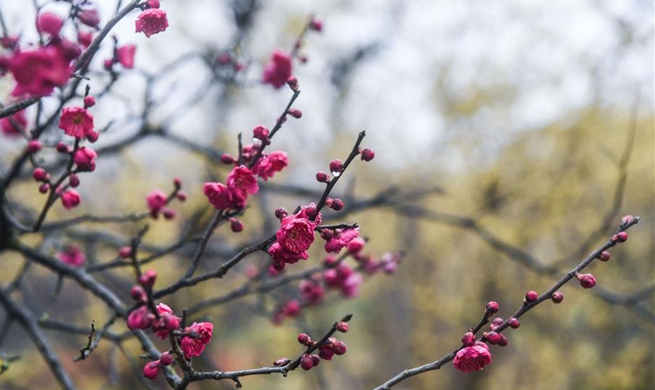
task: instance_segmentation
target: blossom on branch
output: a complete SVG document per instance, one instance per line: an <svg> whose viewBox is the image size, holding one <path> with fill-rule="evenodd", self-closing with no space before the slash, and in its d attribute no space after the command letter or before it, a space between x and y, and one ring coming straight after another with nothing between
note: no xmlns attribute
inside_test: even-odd
<svg viewBox="0 0 655 390"><path fill-rule="evenodd" d="M73 106L75 107L68 107L63 109L60 117L59 128L64 130L64 132L68 135L79 139L87 136L93 133L94 128L93 117L85 108Z"/></svg>
<svg viewBox="0 0 655 390"><path fill-rule="evenodd" d="M274 151L268 155L261 158L255 165L252 170L253 173L258 175L262 179L266 181L274 176L274 174L281 171L288 166L288 161L287 154L282 151Z"/></svg>
<svg viewBox="0 0 655 390"><path fill-rule="evenodd" d="M85 262L85 256L81 249L76 246L71 245L67 247L64 251L58 254L58 259L64 263L77 267L81 267Z"/></svg>
<svg viewBox="0 0 655 390"><path fill-rule="evenodd" d="M213 329L213 324L209 322L202 322L198 323L194 322L191 326L186 328L185 332L190 334L182 339L180 346L186 358L197 357L201 355L207 344L211 341Z"/></svg>
<svg viewBox="0 0 655 390"><path fill-rule="evenodd" d="M271 85L278 89L285 85L292 73L292 60L290 55L280 50L274 51L268 64L264 69L263 78L263 83Z"/></svg>
<svg viewBox="0 0 655 390"><path fill-rule="evenodd" d="M33 95L34 96L45 96L49 95L53 92L54 88L66 84L74 69L70 65L72 54L67 53L59 47L52 45L28 51L18 51L8 60L7 67L14 77L16 85L12 92L13 96Z"/></svg>
<svg viewBox="0 0 655 390"><path fill-rule="evenodd" d="M155 8L151 8L142 12L137 18L135 22L135 32L143 32L148 38L153 35L166 30L169 25L167 19L166 11Z"/></svg>
<svg viewBox="0 0 655 390"><path fill-rule="evenodd" d="M462 348L457 353L453 361L454 368L464 372L470 372L482 370L484 367L492 362L492 358L488 347L485 343L477 341L474 345Z"/></svg>

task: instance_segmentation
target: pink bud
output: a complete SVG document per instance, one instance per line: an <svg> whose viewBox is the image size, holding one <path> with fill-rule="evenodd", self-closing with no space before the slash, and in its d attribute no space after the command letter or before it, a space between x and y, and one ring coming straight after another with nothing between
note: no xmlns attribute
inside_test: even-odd
<svg viewBox="0 0 655 390"><path fill-rule="evenodd" d="M156 271L152 270L146 270L139 278L138 280L139 284L145 288L151 288L154 286L157 275Z"/></svg>
<svg viewBox="0 0 655 390"><path fill-rule="evenodd" d="M179 191L176 193L176 197L179 201L183 202L186 201L188 196L187 195L184 191Z"/></svg>
<svg viewBox="0 0 655 390"><path fill-rule="evenodd" d="M173 363L173 355L167 351L163 353L162 353L160 357L160 363L163 365L167 366Z"/></svg>
<svg viewBox="0 0 655 390"><path fill-rule="evenodd" d="M288 110L288 114L295 118L301 118L302 116L302 111L301 111L297 109L292 108Z"/></svg>
<svg viewBox="0 0 655 390"><path fill-rule="evenodd" d="M531 290L527 292L524 299L524 302L529 303L535 302L538 298L538 293L535 291Z"/></svg>
<svg viewBox="0 0 655 390"><path fill-rule="evenodd" d="M310 29L318 32L322 32L323 28L323 24L321 20L316 19L312 19L309 25Z"/></svg>
<svg viewBox="0 0 655 390"><path fill-rule="evenodd" d="M466 347L469 347L474 345L476 341L476 339L475 335L471 332L468 332L464 334L461 340L463 345Z"/></svg>
<svg viewBox="0 0 655 390"><path fill-rule="evenodd" d="M86 25L93 28L97 28L100 21L99 15L97 10L93 8L84 8L79 12L77 16L80 21L81 22Z"/></svg>
<svg viewBox="0 0 655 390"><path fill-rule="evenodd" d="M47 180L49 175L47 173L43 168L35 168L33 172L32 176L35 181L43 181Z"/></svg>
<svg viewBox="0 0 655 390"><path fill-rule="evenodd" d="M551 297L551 300L555 303L557 304L562 302L564 297L563 298L563 294L560 292L554 292Z"/></svg>
<svg viewBox="0 0 655 390"><path fill-rule="evenodd" d="M361 158L362 160L367 162L372 160L375 156L375 152L371 149L370 148L366 148L361 151Z"/></svg>
<svg viewBox="0 0 655 390"><path fill-rule="evenodd" d="M221 156L221 162L225 164L232 164L236 162L236 160L232 155L225 153Z"/></svg>
<svg viewBox="0 0 655 390"><path fill-rule="evenodd" d="M44 194L48 192L50 188L50 185L48 183L44 183L40 185L38 189L40 193Z"/></svg>
<svg viewBox="0 0 655 390"><path fill-rule="evenodd" d="M79 205L80 203L80 196L78 192L74 190L70 190L63 192L61 195L61 200L64 207L64 208L69 209L73 208Z"/></svg>
<svg viewBox="0 0 655 390"><path fill-rule="evenodd" d="M178 189L182 188L182 181L179 177L175 177L173 180L173 184L176 189Z"/></svg>
<svg viewBox="0 0 655 390"><path fill-rule="evenodd" d="M308 346L312 343L310 336L304 333L300 333L297 339L299 343L303 345Z"/></svg>
<svg viewBox="0 0 655 390"><path fill-rule="evenodd" d="M344 203L341 199L337 198L336 198L334 199L333 199L332 203L329 207L336 211L340 211L344 207Z"/></svg>
<svg viewBox="0 0 655 390"><path fill-rule="evenodd" d="M285 218L288 214L287 210L285 208L281 207L275 210L275 214L276 218L281 220L281 219Z"/></svg>
<svg viewBox="0 0 655 390"><path fill-rule="evenodd" d="M80 181L78 176L75 174L71 174L69 177L69 183L70 187L75 188L79 186L80 185Z"/></svg>
<svg viewBox="0 0 655 390"><path fill-rule="evenodd" d="M113 59L106 59L103 64L104 69L108 71L111 71L112 67L114 63Z"/></svg>
<svg viewBox="0 0 655 390"><path fill-rule="evenodd" d="M596 281L595 277L591 274L578 274L577 276L579 280L582 287L587 289L590 288L594 287L596 285Z"/></svg>
<svg viewBox="0 0 655 390"><path fill-rule="evenodd" d="M329 180L329 176L326 172L320 171L316 173L316 180L319 182L323 183L327 183Z"/></svg>
<svg viewBox="0 0 655 390"><path fill-rule="evenodd" d="M32 140L28 142L27 149L28 153L32 154L36 153L42 149L42 145L40 141L36 140Z"/></svg>
<svg viewBox="0 0 655 390"><path fill-rule="evenodd" d="M287 358L278 358L273 364L273 366L279 367L281 366L285 366L290 363L291 360Z"/></svg>
<svg viewBox="0 0 655 390"><path fill-rule="evenodd" d="M138 285L134 285L131 290L131 296L135 301L140 302L145 302L147 299L147 295L143 288L142 287Z"/></svg>
<svg viewBox="0 0 655 390"><path fill-rule="evenodd" d="M484 337L490 344L495 345L499 342L501 338L500 334L494 331L489 331L491 332L486 332L484 333Z"/></svg>
<svg viewBox="0 0 655 390"><path fill-rule="evenodd" d="M270 132L270 130L269 129L265 127L260 125L260 126L255 127L253 131L253 138L263 140L267 140L269 136Z"/></svg>
<svg viewBox="0 0 655 390"><path fill-rule="evenodd" d="M132 255L132 248L129 246L124 246L120 248L118 252L120 258L125 259L129 259Z"/></svg>
<svg viewBox="0 0 655 390"><path fill-rule="evenodd" d="M301 368L306 371L310 370L314 365L311 355L305 354L304 354L301 359Z"/></svg>
<svg viewBox="0 0 655 390"><path fill-rule="evenodd" d="M148 0L147 3L148 8L152 8L156 9L160 8L160 1L158 0Z"/></svg>
<svg viewBox="0 0 655 390"><path fill-rule="evenodd" d="M329 229L322 229L320 233L321 238L322 238L327 241L333 238L335 233L333 230Z"/></svg>
<svg viewBox="0 0 655 390"><path fill-rule="evenodd" d="M337 323L335 327L337 331L344 333L348 332L349 328L349 326L347 322L341 321Z"/></svg>
<svg viewBox="0 0 655 390"><path fill-rule="evenodd" d="M329 168L333 175L336 175L342 172L343 168L341 161L337 159L330 161Z"/></svg>
<svg viewBox="0 0 655 390"><path fill-rule="evenodd" d="M86 138L89 142L94 143L98 140L99 136L99 133L95 131L91 131L86 134Z"/></svg>
<svg viewBox="0 0 655 390"><path fill-rule="evenodd" d="M518 319L513 317L509 319L508 323L511 328L516 329L520 327L520 323Z"/></svg>
<svg viewBox="0 0 655 390"><path fill-rule="evenodd" d="M63 154L65 153L69 153L70 151L68 146L63 142L58 142L56 146L57 153L58 152Z"/></svg>
<svg viewBox="0 0 655 390"><path fill-rule="evenodd" d="M84 108L88 108L93 107L96 103L95 97L91 95L88 95L84 97Z"/></svg>
<svg viewBox="0 0 655 390"><path fill-rule="evenodd" d="M619 243L625 242L628 238L628 234L625 232L619 232L612 237L612 241Z"/></svg>
<svg viewBox="0 0 655 390"><path fill-rule="evenodd" d="M499 308L499 304L495 301L489 301L486 306L485 311L492 314L498 312Z"/></svg>
<svg viewBox="0 0 655 390"><path fill-rule="evenodd" d="M164 210L163 208L162 215L163 215L165 219L170 220L175 218L176 214L175 210L169 208L165 208Z"/></svg>
<svg viewBox="0 0 655 390"><path fill-rule="evenodd" d="M287 84L293 91L297 91L299 86L299 84L297 78L294 76L290 76L287 80Z"/></svg>
<svg viewBox="0 0 655 390"><path fill-rule="evenodd" d="M597 260L598 259L602 261L609 261L611 256L610 257L610 253L607 251L603 251L597 256Z"/></svg>
<svg viewBox="0 0 655 390"><path fill-rule="evenodd" d="M341 341L339 341L335 343L333 349L336 355L342 355L346 353L347 349L347 347L345 343Z"/></svg>
<svg viewBox="0 0 655 390"><path fill-rule="evenodd" d="M349 242L347 246L347 250L351 253L356 254L360 252L364 247L365 246L365 242L362 238L358 237Z"/></svg>
<svg viewBox="0 0 655 390"><path fill-rule="evenodd" d="M53 13L49 12L43 12L38 16L37 23L37 27L40 32L49 34L53 36L58 35L63 25L63 20L57 15Z"/></svg>
<svg viewBox="0 0 655 390"><path fill-rule="evenodd" d="M160 363L158 359L157 361L153 361L148 363L144 366L143 373L144 377L153 380L157 377L160 371Z"/></svg>
<svg viewBox="0 0 655 390"><path fill-rule="evenodd" d="M232 231L233 232L237 233L242 231L244 228L244 227L243 223L239 220L235 218L231 218L229 219L230 223L230 227Z"/></svg>
<svg viewBox="0 0 655 390"><path fill-rule="evenodd" d="M635 219L635 217L631 215L627 215L621 218L621 225L624 226L629 225L633 223Z"/></svg>
<svg viewBox="0 0 655 390"><path fill-rule="evenodd" d="M499 341L498 340L498 345L502 347L504 347L508 345L508 341L507 337L503 334L500 334L501 337Z"/></svg>

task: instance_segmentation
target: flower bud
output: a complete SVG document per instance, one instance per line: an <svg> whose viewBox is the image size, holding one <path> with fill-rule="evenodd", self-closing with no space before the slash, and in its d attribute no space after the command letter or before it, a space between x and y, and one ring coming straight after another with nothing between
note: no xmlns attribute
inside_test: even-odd
<svg viewBox="0 0 655 390"><path fill-rule="evenodd" d="M28 153L32 154L36 153L42 149L42 145L40 141L38 140L32 140L28 142L27 149Z"/></svg>
<svg viewBox="0 0 655 390"><path fill-rule="evenodd" d="M175 210L169 208L165 208L164 210L163 208L162 215L163 215L165 219L170 220L175 218L176 214Z"/></svg>
<svg viewBox="0 0 655 390"><path fill-rule="evenodd" d="M35 168L32 174L33 179L36 181L43 181L47 180L49 176L46 171L42 168Z"/></svg>
<svg viewBox="0 0 655 390"><path fill-rule="evenodd" d="M160 363L157 359L157 361L153 361L148 363L144 366L143 373L144 377L153 380L157 377L160 371Z"/></svg>
<svg viewBox="0 0 655 390"><path fill-rule="evenodd" d="M281 207L275 210L275 214L276 218L281 220L281 219L285 218L288 214L287 210L285 208Z"/></svg>
<svg viewBox="0 0 655 390"><path fill-rule="evenodd" d="M38 190L39 190L40 193L44 194L48 192L50 188L50 185L48 183L44 183L40 185Z"/></svg>
<svg viewBox="0 0 655 390"><path fill-rule="evenodd" d="M297 338L298 342L303 345L308 346L312 343L311 337L305 333L300 333Z"/></svg>
<svg viewBox="0 0 655 390"><path fill-rule="evenodd" d="M320 232L320 237L327 241L333 238L335 233L333 230L329 229L322 229Z"/></svg>
<svg viewBox="0 0 655 390"><path fill-rule="evenodd" d="M577 277L579 280L582 287L587 289L590 288L594 287L596 285L596 281L595 277L591 274L578 274Z"/></svg>
<svg viewBox="0 0 655 390"><path fill-rule="evenodd" d="M293 91L297 91L299 87L299 84L297 78L294 76L290 76L287 80L287 84Z"/></svg>
<svg viewBox="0 0 655 390"><path fill-rule="evenodd" d="M463 345L466 347L472 346L475 344L476 340L476 339L475 335L471 332L468 332L463 335L461 340Z"/></svg>
<svg viewBox="0 0 655 390"><path fill-rule="evenodd" d="M227 153L223 153L221 157L221 162L225 164L232 164L236 162L236 159L231 155Z"/></svg>
<svg viewBox="0 0 655 390"><path fill-rule="evenodd" d="M495 345L501 340L501 334L498 333L494 331L489 331L491 332L486 332L484 333L484 337L490 344Z"/></svg>
<svg viewBox="0 0 655 390"><path fill-rule="evenodd" d="M631 215L627 215L621 218L621 225L624 226L625 226L629 225L633 223L635 219L635 217Z"/></svg>
<svg viewBox="0 0 655 390"><path fill-rule="evenodd" d="M139 284L145 288L151 288L154 286L157 275L156 271L152 270L146 270L139 278L138 280Z"/></svg>
<svg viewBox="0 0 655 390"><path fill-rule="evenodd" d="M620 243L625 242L628 238L628 234L625 232L619 232L612 237L612 241L615 242Z"/></svg>
<svg viewBox="0 0 655 390"><path fill-rule="evenodd" d="M520 327L520 323L518 319L513 317L509 319L508 323L511 328L516 329Z"/></svg>
<svg viewBox="0 0 655 390"><path fill-rule="evenodd" d="M173 180L173 184L176 190L177 188L178 190L181 188L182 188L182 181L179 177L175 177Z"/></svg>
<svg viewBox="0 0 655 390"><path fill-rule="evenodd" d="M333 347L333 350L336 355L342 355L346 353L347 351L347 347L345 343L341 341L339 341L335 343Z"/></svg>
<svg viewBox="0 0 655 390"><path fill-rule="evenodd" d="M347 246L347 250L351 253L356 254L360 252L364 247L365 246L365 242L362 238L358 237L349 242Z"/></svg>
<svg viewBox="0 0 655 390"><path fill-rule="evenodd" d="M499 341L498 340L498 345L502 347L504 347L508 345L508 341L507 337L503 334L500 334L501 337Z"/></svg>
<svg viewBox="0 0 655 390"><path fill-rule="evenodd" d="M316 173L316 179L318 182L325 183L329 182L329 176L326 172L320 171Z"/></svg>
<svg viewBox="0 0 655 390"><path fill-rule="evenodd" d="M142 287L138 285L134 285L131 290L131 296L135 301L140 302L145 302L147 299L147 295L143 288Z"/></svg>
<svg viewBox="0 0 655 390"><path fill-rule="evenodd" d="M349 328L349 326L347 322L341 321L337 323L335 327L337 331L344 333L348 332Z"/></svg>
<svg viewBox="0 0 655 390"><path fill-rule="evenodd" d="M336 211L340 211L344 207L344 203L341 199L337 198L334 198L330 206L330 208Z"/></svg>
<svg viewBox="0 0 655 390"><path fill-rule="evenodd" d="M263 140L267 140L269 136L270 132L270 130L269 129L265 127L260 125L260 126L255 127L253 131L253 138Z"/></svg>
<svg viewBox="0 0 655 390"><path fill-rule="evenodd" d="M372 160L375 156L375 152L371 149L370 148L366 148L361 151L361 160L364 161L368 162Z"/></svg>
<svg viewBox="0 0 655 390"><path fill-rule="evenodd" d="M312 19L310 22L309 27L312 30L318 32L322 32L323 28L323 24L321 20L316 19Z"/></svg>
<svg viewBox="0 0 655 390"><path fill-rule="evenodd" d="M337 175L341 173L343 169L342 163L340 160L336 159L334 160L332 160L329 165L329 168L333 175Z"/></svg>
<svg viewBox="0 0 655 390"><path fill-rule="evenodd" d="M129 246L124 246L120 248L118 252L119 257L123 259L129 259L132 255L132 248Z"/></svg>
<svg viewBox="0 0 655 390"><path fill-rule="evenodd" d="M69 153L70 151L68 146L63 142L58 142L56 146L57 153L58 152L63 154L65 153Z"/></svg>
<svg viewBox="0 0 655 390"><path fill-rule="evenodd" d="M301 359L301 368L306 371L310 370L314 365L311 355L305 354L304 354Z"/></svg>
<svg viewBox="0 0 655 390"><path fill-rule="evenodd" d="M85 96L83 101L84 103L84 108L88 108L93 107L96 103L95 97L90 95L86 95L88 96Z"/></svg>
<svg viewBox="0 0 655 390"><path fill-rule="evenodd" d="M538 298L538 293L532 289L525 294L524 303L530 303L535 302Z"/></svg>
<svg viewBox="0 0 655 390"><path fill-rule="evenodd" d="M297 109L291 108L288 110L288 114L297 119L302 117L302 111Z"/></svg>
<svg viewBox="0 0 655 390"><path fill-rule="evenodd" d="M606 261L605 262L610 260L610 253L607 251L603 251L597 256L597 260L598 259L602 261Z"/></svg>
<svg viewBox="0 0 655 390"><path fill-rule="evenodd" d="M497 313L499 309L499 304L495 301L489 301L486 306L485 311L492 314Z"/></svg>
<svg viewBox="0 0 655 390"><path fill-rule="evenodd" d="M176 194L176 198L181 202L182 202L186 201L188 197L186 193L187 192L182 191L178 191Z"/></svg>
<svg viewBox="0 0 655 390"><path fill-rule="evenodd" d="M285 366L290 363L290 359L286 358L278 358L273 364L273 366L279 367L281 366Z"/></svg>
<svg viewBox="0 0 655 390"><path fill-rule="evenodd" d="M167 366L173 363L173 356L167 351L163 353L162 353L160 357L160 363L163 365Z"/></svg>
<svg viewBox="0 0 655 390"><path fill-rule="evenodd" d="M555 292L551 295L551 299L554 303L558 304L562 302L564 297L562 293L558 291L559 292Z"/></svg>
<svg viewBox="0 0 655 390"><path fill-rule="evenodd" d="M232 232L237 233L243 231L244 227L243 223L239 220L235 218L231 218L229 219L230 223L230 227L232 231Z"/></svg>

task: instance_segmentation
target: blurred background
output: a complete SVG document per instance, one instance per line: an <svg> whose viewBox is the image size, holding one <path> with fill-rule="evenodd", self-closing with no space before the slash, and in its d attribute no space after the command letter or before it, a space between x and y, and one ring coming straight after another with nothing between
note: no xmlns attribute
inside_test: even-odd
<svg viewBox="0 0 655 390"><path fill-rule="evenodd" d="M236 136L262 124L272 127L290 97L290 91L261 84L262 71L274 49L290 50L312 14L323 22L323 32L306 34L300 51L307 63L293 62L302 92L294 106L304 113L300 120L290 118L273 141L272 150L286 150L291 166L264 187L243 219L247 229L237 236L224 228L217 232L202 266L209 270L232 252L276 230L273 210L317 201L323 187L313 179L334 158L345 159L361 129L367 132L363 145L377 151L372 163L355 163L334 191L347 203L343 213L325 213L334 222L359 223L370 255L401 250L407 254L396 274L368 277L357 298L347 300L332 292L322 305L304 310L299 318L274 327L269 317L276 303L297 295L297 284L196 312L193 319L213 321L215 334L210 347L196 365L201 369L235 370L269 365L277 358L301 353L295 337L300 330L319 338L337 318L354 313L349 332L339 337L348 344L348 353L305 373L243 378L244 389L371 389L404 369L436 360L459 346L461 335L478 322L488 300L498 301L502 318L517 310L527 289L543 292L614 232L624 214L640 215L641 223L630 230L628 242L613 249L609 263L594 262L589 270L599 281L595 289L585 290L573 282L563 288L563 304L544 303L521 319L521 329L505 331L510 343L506 348L492 347L494 362L483 371L466 375L449 367L412 378L395 389L655 389L655 247L655 145L653 121L653 2L636 0L520 1L415 1L373 0L320 2L235 0L161 1L171 27L148 39L133 32L135 12L119 23L113 33L119 45L136 44L135 70L122 70L114 83L102 68L102 61L111 56L111 43L97 54L89 82L92 94L112 84L92 110L97 127L107 129L96 146L101 150L97 169L80 187L84 203L71 214L56 207L48 218L53 221L79 214L117 215L145 209L145 196L154 188L170 191L172 177L181 177L190 201L175 205L177 221L152 221L144 242L154 250L176 242L186 232L201 231L211 214L201 190L203 181L223 179L230 169L217 161L222 152L236 153ZM130 339L117 346L105 341L86 361L72 363L86 337L46 330L58 344L58 355L81 389L144 388L131 374L130 358L141 368L139 344ZM89 224L54 232L50 240L83 244L90 266L112 260L117 250L144 225L140 223L115 225ZM46 367L19 327L10 326L2 351L22 354L0 378L0 388L16 389L55 387ZM86 330L92 320L102 325L111 315L100 303L67 281L49 311L51 323L65 322ZM204 299L222 296L244 284L249 267L266 266L266 256L251 256L229 277L191 288L165 300L176 312ZM41 313L57 282L53 274L37 269L30 274L21 297L32 310ZM9 31L20 32L24 41L33 39L34 8L24 2L1 1ZM193 251L190 246L152 263L162 286L175 280ZM100 279L127 301L133 277L128 267L98 273ZM43 200L28 180L10 194L26 208L39 209ZM5 170L21 142L0 137L0 162ZM294 272L320 263L324 252L316 245L309 260L290 270ZM19 260L3 254L6 280L20 268ZM216 61L225 52L245 67L239 72ZM116 1L99 2L103 23L116 11ZM234 388L231 382L191 384L192 389ZM8 77L0 79L0 94L7 97L13 85ZM55 127L44 136L54 144L60 135ZM126 328L117 322L112 331L119 336ZM67 9L51 1L45 9ZM149 385L165 388L162 378Z"/></svg>

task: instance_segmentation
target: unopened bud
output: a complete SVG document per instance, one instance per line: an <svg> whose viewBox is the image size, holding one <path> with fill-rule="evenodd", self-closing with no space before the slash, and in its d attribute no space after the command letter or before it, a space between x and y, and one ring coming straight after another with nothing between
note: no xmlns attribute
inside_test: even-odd
<svg viewBox="0 0 655 390"><path fill-rule="evenodd" d="M625 242L628 238L628 234L625 232L619 232L612 237L612 241L619 243Z"/></svg>
<svg viewBox="0 0 655 390"><path fill-rule="evenodd" d="M577 274L576 276L579 280L582 287L587 289L590 288L594 287L596 285L596 281L595 277L591 274Z"/></svg>
<svg viewBox="0 0 655 390"><path fill-rule="evenodd" d="M370 148L366 148L361 151L361 158L362 160L367 162L372 160L375 156L375 152L371 149Z"/></svg>
<svg viewBox="0 0 655 390"><path fill-rule="evenodd" d="M603 251L597 256L597 260L598 259L602 261L609 261L611 256L609 252L607 251Z"/></svg>
<svg viewBox="0 0 655 390"><path fill-rule="evenodd" d="M530 303L535 302L538 298L538 293L532 289L525 294L524 303Z"/></svg>
<svg viewBox="0 0 655 390"><path fill-rule="evenodd" d="M302 117L302 111L297 109L292 108L288 110L288 114L297 119Z"/></svg>
<svg viewBox="0 0 655 390"><path fill-rule="evenodd" d="M558 304L562 302L564 297L562 293L558 291L559 292L554 292L551 297L551 299L554 303Z"/></svg>

